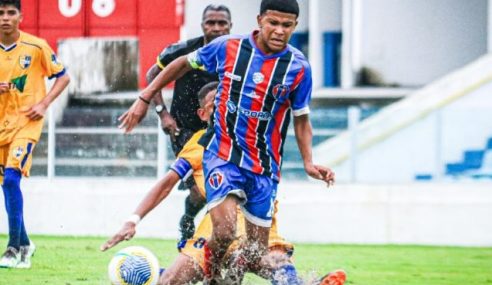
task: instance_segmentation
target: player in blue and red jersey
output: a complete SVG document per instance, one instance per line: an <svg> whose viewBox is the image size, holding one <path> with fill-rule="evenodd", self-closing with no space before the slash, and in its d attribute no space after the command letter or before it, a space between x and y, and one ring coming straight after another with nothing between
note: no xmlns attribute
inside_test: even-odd
<svg viewBox="0 0 492 285"><path fill-rule="evenodd" d="M240 36L223 36L192 53L177 59L167 66L142 93L129 110L120 117L121 127L130 132L146 114L149 101L158 90L191 69L201 69L218 73L220 82L215 100L213 123L200 142L205 148L203 163L205 174L207 201L213 224L213 234L207 245L210 280L216 278L226 250L235 237L236 206L241 205L246 219L248 242L242 260L238 260L238 264L251 269L258 265L260 259L266 252L269 230L282 160L282 152L291 113L294 115L294 130L306 173L312 177L333 184L334 175L329 168L312 164L312 130L308 115L312 87L311 68L302 53L287 44L297 24L299 9L297 0L262 0L259 14L257 18L259 29L250 35Z"/></svg>

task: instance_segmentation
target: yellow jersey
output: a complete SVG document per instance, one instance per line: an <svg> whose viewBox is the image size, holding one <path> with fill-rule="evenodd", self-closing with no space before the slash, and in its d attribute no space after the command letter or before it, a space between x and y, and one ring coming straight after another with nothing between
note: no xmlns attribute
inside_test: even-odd
<svg viewBox="0 0 492 285"><path fill-rule="evenodd" d="M9 84L10 91L0 94L0 145L9 144L13 138L26 138L38 142L43 126L43 120L33 121L26 117L24 113L29 110L32 106L40 102L46 95L45 77L51 78L62 76L65 72L64 66L58 61L56 56L45 40L36 37L27 33L21 31L19 39L12 45L7 47L0 44L0 82Z"/></svg>
<svg viewBox="0 0 492 285"><path fill-rule="evenodd" d="M198 142L201 137L205 132L207 130L200 130L195 133L187 142L183 147L181 151L178 155L176 160L171 167L172 170L176 172L183 182L191 175L192 175L199 190L203 197L205 197L204 180L204 176L202 164L204 148Z"/></svg>

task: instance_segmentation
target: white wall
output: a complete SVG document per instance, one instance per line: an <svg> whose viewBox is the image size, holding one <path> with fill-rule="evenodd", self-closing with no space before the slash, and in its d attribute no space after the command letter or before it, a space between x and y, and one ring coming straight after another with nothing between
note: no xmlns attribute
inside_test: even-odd
<svg viewBox="0 0 492 285"><path fill-rule="evenodd" d="M444 107L438 112L434 112L366 150L358 154L356 177L357 181L365 183L402 183L414 181L415 175L425 173L433 174L438 176L444 172L446 163L460 162L463 158L463 151L476 149L481 150L485 148L488 138L492 138L492 101L490 97L492 90L492 81L480 88ZM342 181L348 181L350 177L349 166L349 160L334 168L338 179ZM412 113L411 109L404 112ZM419 114L419 109L414 112Z"/></svg>
<svg viewBox="0 0 492 285"><path fill-rule="evenodd" d="M378 71L387 82L396 83L407 86L424 85L456 68L461 66L484 54L487 50L487 0L382 0L364 0L362 6L362 64Z"/></svg>
<svg viewBox="0 0 492 285"><path fill-rule="evenodd" d="M279 232L287 239L294 242L396 244L456 245L473 246L492 246L492 192L489 184L474 183L385 185L337 185L332 189L328 189L320 182L296 183L291 181L280 185L278 196L280 202L279 211ZM25 221L28 232L32 234L59 235L92 235L108 237L116 232L124 221L132 212L139 201L155 181L146 179L77 178L58 178L52 181L42 178L30 178L23 181ZM178 220L183 211L183 202L186 193L175 190L158 208L142 221L137 230L137 237L178 238ZM2 215L0 221L0 233L7 233L6 216ZM0 195L0 204L3 205L3 195Z"/></svg>
<svg viewBox="0 0 492 285"><path fill-rule="evenodd" d="M186 10L184 31L187 37L190 38L198 36L202 34L200 25L202 18L202 13L205 7L209 4L224 4L231 10L233 25L232 33L237 34L242 34L249 33L257 27L256 17L259 13L259 11L261 0L249 0L245 1L233 0L212 1L194 0L186 0ZM304 0L300 1L299 0L300 8L299 24L296 31L306 31L308 27L308 14L308 1Z"/></svg>

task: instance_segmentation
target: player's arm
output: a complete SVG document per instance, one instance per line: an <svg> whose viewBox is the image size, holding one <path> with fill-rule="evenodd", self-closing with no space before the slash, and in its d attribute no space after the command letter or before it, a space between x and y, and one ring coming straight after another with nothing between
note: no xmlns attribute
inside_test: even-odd
<svg viewBox="0 0 492 285"><path fill-rule="evenodd" d="M124 223L122 227L114 236L101 246L101 251L105 251L113 247L123 240L130 240L135 235L138 222L164 200L169 194L173 188L180 179L179 175L174 171L170 170L165 177L158 181L147 194L140 203L129 220Z"/></svg>
<svg viewBox="0 0 492 285"><path fill-rule="evenodd" d="M166 134L170 135L171 140L175 142L175 136L178 135L180 130L178 129L177 124L175 120L168 111L165 105L160 90L156 96L154 95L152 100L155 106L162 106L162 110L158 111L158 115L160 119L162 129ZM158 63L154 64L147 72L146 77L148 83L152 82L162 70L165 66L161 64L160 57L158 59Z"/></svg>
<svg viewBox="0 0 492 285"><path fill-rule="evenodd" d="M34 105L26 111L26 115L29 119L34 120L39 120L43 118L48 108L51 104L63 91L68 85L70 81L68 74L64 73L64 74L56 78L55 82L52 87L44 98L38 103Z"/></svg>
<svg viewBox="0 0 492 285"><path fill-rule="evenodd" d="M334 183L334 173L327 167L313 164L312 157L312 127L309 118L308 114L298 116L294 116L294 126L295 134L299 150L301 154L303 161L305 170L308 175L316 179L322 180L326 182L329 186Z"/></svg>
<svg viewBox="0 0 492 285"><path fill-rule="evenodd" d="M133 104L128 111L126 111L123 115L119 117L120 125L118 127L124 129L126 133L131 132L136 125L144 118L151 100L157 92L158 92L168 84L175 80L181 78L186 73L192 69L192 67L188 61L186 55L185 55L178 58L165 67L147 87L141 92L139 97Z"/></svg>

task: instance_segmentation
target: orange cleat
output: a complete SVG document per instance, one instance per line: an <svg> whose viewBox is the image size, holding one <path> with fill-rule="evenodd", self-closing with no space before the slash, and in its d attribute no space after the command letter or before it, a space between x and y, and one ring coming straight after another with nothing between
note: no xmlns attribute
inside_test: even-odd
<svg viewBox="0 0 492 285"><path fill-rule="evenodd" d="M346 279L346 272L343 270L336 270L334 271L329 273L320 279L319 285L342 285L345 283Z"/></svg>

